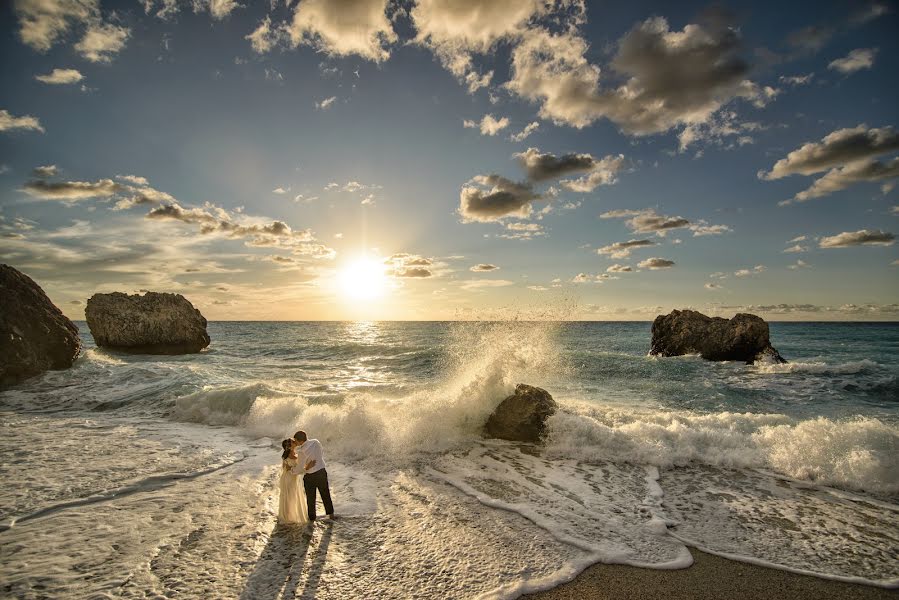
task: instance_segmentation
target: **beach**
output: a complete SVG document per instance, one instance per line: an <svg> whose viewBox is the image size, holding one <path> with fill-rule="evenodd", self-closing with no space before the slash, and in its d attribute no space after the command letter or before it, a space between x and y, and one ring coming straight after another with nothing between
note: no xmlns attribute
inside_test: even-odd
<svg viewBox="0 0 899 600"><path fill-rule="evenodd" d="M638 568L625 565L608 565L600 564L589 567L572 581L547 591L523 596L526 600L652 600L656 599L675 600L767 600L773 598L788 598L796 600L879 600L896 597L896 589L892 590L831 580L748 564L723 558L690 548L694 561L690 568L677 570L659 570Z"/></svg>

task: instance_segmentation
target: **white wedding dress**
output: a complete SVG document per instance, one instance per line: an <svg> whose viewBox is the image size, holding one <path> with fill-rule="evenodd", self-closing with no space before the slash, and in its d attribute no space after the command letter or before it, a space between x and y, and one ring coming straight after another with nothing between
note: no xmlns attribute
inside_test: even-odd
<svg viewBox="0 0 899 600"><path fill-rule="evenodd" d="M282 466L279 484L280 489L278 519L279 523L286 524L304 524L308 522L307 505L304 488L301 478L289 471L299 463L297 459L289 458L282 461Z"/></svg>

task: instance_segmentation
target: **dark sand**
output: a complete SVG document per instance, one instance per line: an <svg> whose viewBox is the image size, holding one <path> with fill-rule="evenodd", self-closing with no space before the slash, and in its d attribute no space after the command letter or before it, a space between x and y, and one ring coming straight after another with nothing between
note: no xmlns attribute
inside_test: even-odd
<svg viewBox="0 0 899 600"><path fill-rule="evenodd" d="M832 599L847 600L862 599L866 600L899 599L899 590L891 590L863 585L846 583L738 562L708 554L691 548L695 563L687 569L671 570L654 570L621 565L609 565L599 564L589 567L574 580L551 590L522 597L531 600L584 600L588 599L643 600L653 599L676 600L767 600L775 599L820 600Z"/></svg>

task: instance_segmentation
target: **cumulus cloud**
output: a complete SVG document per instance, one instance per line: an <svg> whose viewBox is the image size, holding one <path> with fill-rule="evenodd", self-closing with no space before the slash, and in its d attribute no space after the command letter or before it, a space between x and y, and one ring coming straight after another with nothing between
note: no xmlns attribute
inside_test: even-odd
<svg viewBox="0 0 899 600"><path fill-rule="evenodd" d="M19 36L23 43L40 52L45 52L51 48L60 36L66 33L73 24L80 24L99 19L99 0L17 0L13 4L14 9L20 25Z"/></svg>
<svg viewBox="0 0 899 600"><path fill-rule="evenodd" d="M780 76L779 81L787 85L798 86L805 85L810 83L814 77L814 73L804 74L806 75L784 76Z"/></svg>
<svg viewBox="0 0 899 600"><path fill-rule="evenodd" d="M634 249L657 245L649 239L632 239L624 242L617 242L597 249L597 253L601 255L607 255L613 258L627 258Z"/></svg>
<svg viewBox="0 0 899 600"><path fill-rule="evenodd" d="M28 181L21 189L28 195L36 198L50 200L75 201L84 199L109 197L124 190L126 187L109 179L101 179L95 182L72 181L64 182L49 182L41 180Z"/></svg>
<svg viewBox="0 0 899 600"><path fill-rule="evenodd" d="M893 244L895 240L895 235L891 233L880 230L872 230L865 229L852 232L843 232L834 236L822 237L819 241L819 248L838 248L865 245L872 245L889 246Z"/></svg>
<svg viewBox="0 0 899 600"><path fill-rule="evenodd" d="M16 130L32 130L44 133L44 129L39 122L38 118L28 115L20 117L16 117L12 115L6 110L0 110L0 132Z"/></svg>
<svg viewBox="0 0 899 600"><path fill-rule="evenodd" d="M795 264L788 265L788 269L793 270L797 270L805 268L811 268L811 265L800 259L798 259Z"/></svg>
<svg viewBox="0 0 899 600"><path fill-rule="evenodd" d="M482 135L490 136L494 136L509 125L510 121L507 117L496 118L491 114L487 114L479 122L471 120L464 120L462 125L466 128L470 128L479 129Z"/></svg>
<svg viewBox="0 0 899 600"><path fill-rule="evenodd" d="M876 156L899 149L899 134L892 127L870 128L863 123L856 127L837 130L827 135L819 142L810 142L791 152L784 158L777 161L769 172L759 171L759 178L769 180L779 179L793 174L810 175L833 167L837 167L855 161Z"/></svg>
<svg viewBox="0 0 899 600"><path fill-rule="evenodd" d="M599 85L600 69L586 61L587 43L571 31L555 34L541 28L530 28L512 54L512 78L507 87L524 98L541 103L540 113L543 118L580 128L588 125L600 118L608 118L629 134L642 135L663 132L677 126L702 123L725 104L736 98L743 98L763 106L776 92L771 88L762 88L747 79L749 65L738 56L741 46L738 30L727 26L689 24L681 31L672 31L664 18L653 17L637 25L620 40L610 68L626 81L616 88L601 89Z"/></svg>
<svg viewBox="0 0 899 600"><path fill-rule="evenodd" d="M101 23L97 22L90 25L81 41L76 44L75 48L83 57L92 62L109 63L113 55L121 51L130 35L130 29L109 23Z"/></svg>
<svg viewBox="0 0 899 600"><path fill-rule="evenodd" d="M190 0L190 5L194 13L208 12L215 20L221 20L226 18L237 8L242 7L234 0ZM141 0L147 15L155 10L155 16L162 19L167 19L173 16L179 12L181 8L181 4L188 4L183 0Z"/></svg>
<svg viewBox="0 0 899 600"><path fill-rule="evenodd" d="M148 181L145 177L133 175L116 175L116 179L128 182L136 185L145 186L149 185Z"/></svg>
<svg viewBox="0 0 899 600"><path fill-rule="evenodd" d="M685 228L693 232L694 237L713 235L718 235L732 231L731 227L724 225L712 225L704 220L694 222L679 216L672 216L660 215L653 209L632 210L628 209L618 209L600 214L600 218L605 219L622 218L626 219L625 224L633 233L654 233L663 238L668 231Z"/></svg>
<svg viewBox="0 0 899 600"><path fill-rule="evenodd" d="M638 267L646 269L655 270L664 269L672 267L676 264L674 261L667 259L655 257L652 257L638 263Z"/></svg>
<svg viewBox="0 0 899 600"><path fill-rule="evenodd" d="M296 5L292 20L286 27L292 47L310 45L320 52L335 56L349 56L354 55L376 62L382 62L391 56L387 47L398 39L386 14L387 0L304 0Z"/></svg>
<svg viewBox="0 0 899 600"><path fill-rule="evenodd" d="M796 194L792 200L782 201L779 205L785 205L794 202L803 202L824 196L845 189L853 184L863 182L877 182L899 177L899 156L885 163L872 159L856 161L829 171L822 177L816 180L811 187Z"/></svg>
<svg viewBox="0 0 899 600"><path fill-rule="evenodd" d="M323 110L330 108L333 103L337 100L337 96L333 96L324 99L315 103L316 109Z"/></svg>
<svg viewBox="0 0 899 600"><path fill-rule="evenodd" d="M492 264L483 263L472 266L469 270L473 272L489 272L494 271L499 269L499 267Z"/></svg>
<svg viewBox="0 0 899 600"><path fill-rule="evenodd" d="M252 48L256 53L261 54L269 52L278 42L280 38L279 30L272 28L271 18L267 16L260 23L254 31L244 37L249 40Z"/></svg>
<svg viewBox="0 0 899 600"><path fill-rule="evenodd" d="M545 235L542 225L535 223L529 223L514 222L505 224L506 233L500 234L499 237L506 239L526 240Z"/></svg>
<svg viewBox="0 0 899 600"><path fill-rule="evenodd" d="M72 84L80 82L84 77L77 69L63 69L55 68L48 74L40 75L36 75L35 79L40 82L52 85L61 85Z"/></svg>
<svg viewBox="0 0 899 600"><path fill-rule="evenodd" d="M799 253L806 252L809 248L798 243L794 245L787 248L783 250L783 253Z"/></svg>
<svg viewBox="0 0 899 600"><path fill-rule="evenodd" d="M388 267L386 273L388 276L398 278L429 278L435 276L434 268L437 266L434 259L415 254L403 253L395 253L384 260L384 264Z"/></svg>
<svg viewBox="0 0 899 600"><path fill-rule="evenodd" d="M523 129L519 132L511 135L510 137L510 141L519 142L523 141L533 133L539 129L539 122L535 121L530 123Z"/></svg>
<svg viewBox="0 0 899 600"><path fill-rule="evenodd" d="M723 288L720 284L710 283L705 283L704 286L705 289L714 291L723 289Z"/></svg>
<svg viewBox="0 0 899 600"><path fill-rule="evenodd" d="M32 170L32 175L36 177L42 178L55 177L58 173L58 167L55 165L46 165L42 166L38 166Z"/></svg>
<svg viewBox="0 0 899 600"><path fill-rule="evenodd" d="M459 213L466 222L474 221L485 222L498 221L508 217L527 218L531 213L531 202L541 197L527 184L514 182L496 174L476 176L461 188Z"/></svg>
<svg viewBox="0 0 899 600"><path fill-rule="evenodd" d="M419 0L413 7L410 13L416 32L415 42L430 49L446 69L467 86L470 94L489 85L494 72L478 73L473 64L472 54L487 54L499 41L517 38L525 31L530 20L550 10L552 3L541 0L492 0L488 2L477 0L457 0L450 2L439 0Z"/></svg>
<svg viewBox="0 0 899 600"><path fill-rule="evenodd" d="M828 66L829 69L838 71L844 74L850 74L860 70L869 69L873 67L875 57L878 51L878 48L869 48L865 49L857 49L853 50L845 57L832 61Z"/></svg>
<svg viewBox="0 0 899 600"><path fill-rule="evenodd" d="M741 269L735 272L734 275L742 278L747 277L765 272L768 268L764 265L757 265L750 269Z"/></svg>
<svg viewBox="0 0 899 600"><path fill-rule="evenodd" d="M629 272L633 271L632 267L627 265L615 264L607 268L606 271L612 273Z"/></svg>

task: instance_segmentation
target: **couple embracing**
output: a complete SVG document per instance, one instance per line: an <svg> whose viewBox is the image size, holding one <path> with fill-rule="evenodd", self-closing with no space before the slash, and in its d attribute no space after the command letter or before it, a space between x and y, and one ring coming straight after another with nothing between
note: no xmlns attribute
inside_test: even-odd
<svg viewBox="0 0 899 600"><path fill-rule="evenodd" d="M278 522L288 524L305 524L316 521L316 491L321 495L326 514L331 519L335 518L321 443L316 439L308 439L305 431L297 431L292 438L282 440L282 466L279 486L280 490ZM298 479L302 474L302 486Z"/></svg>

